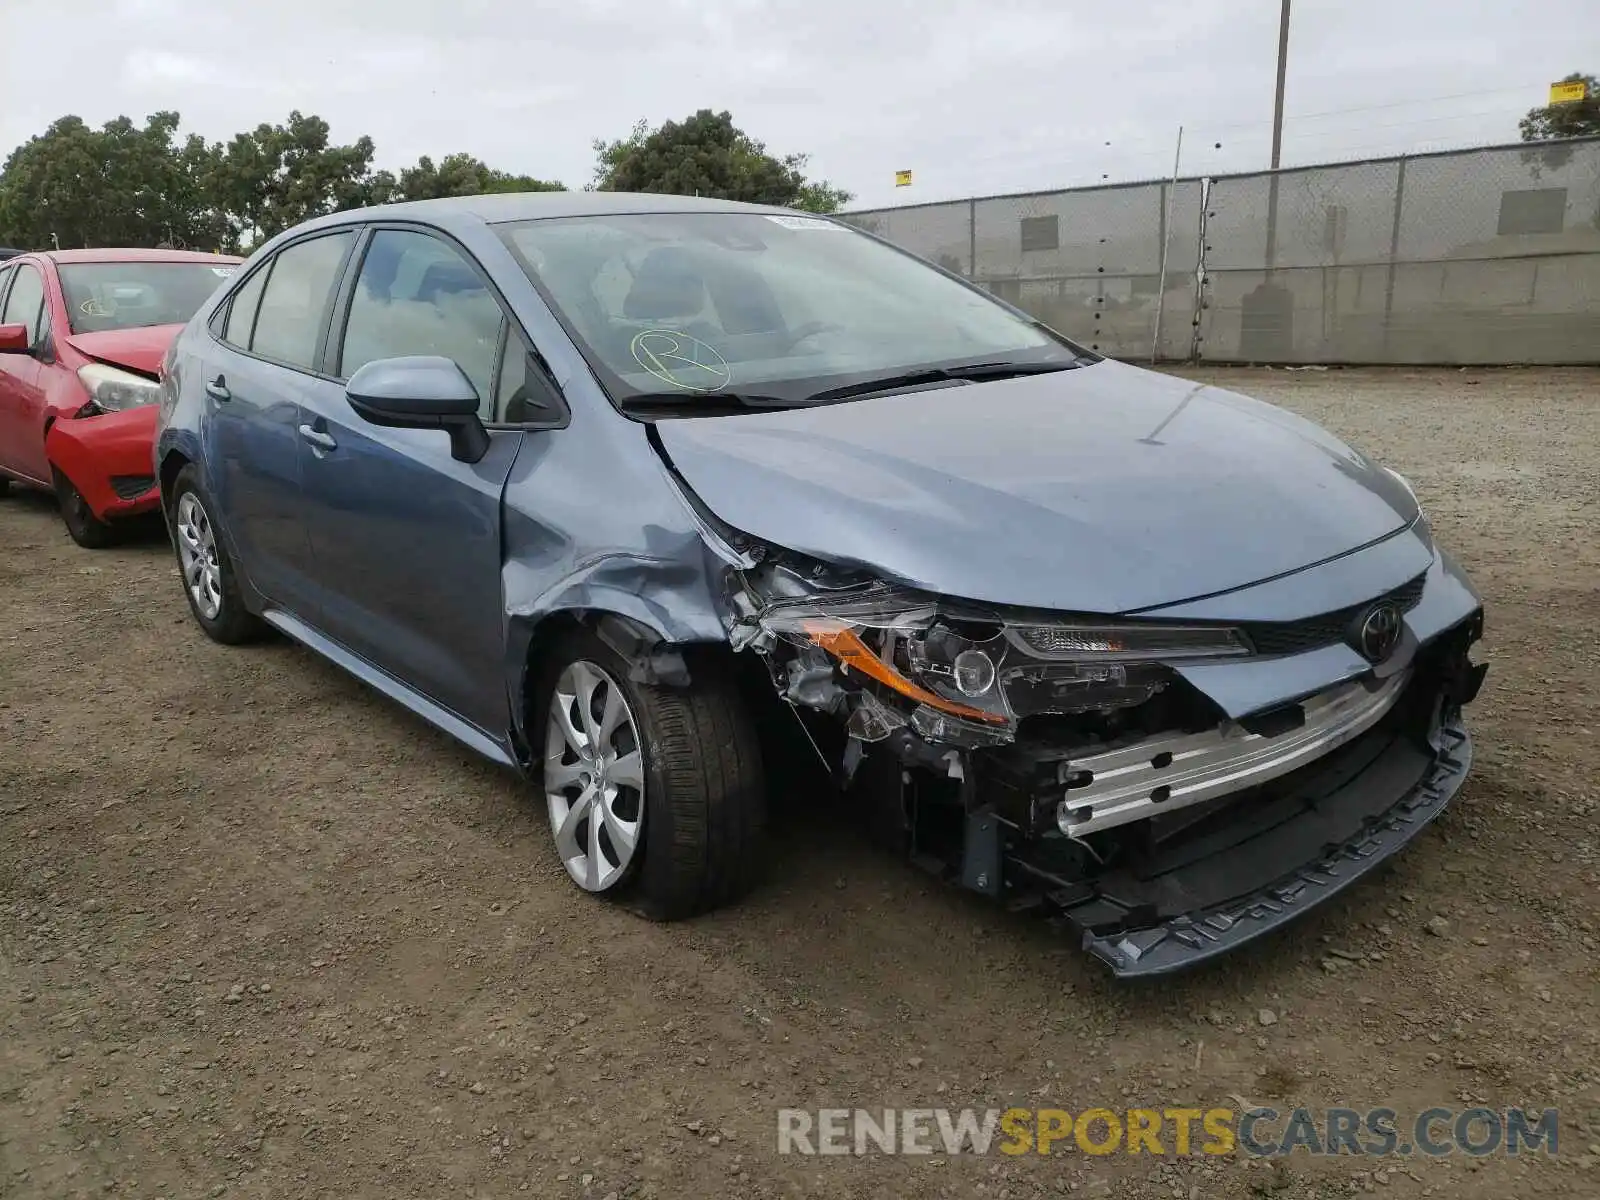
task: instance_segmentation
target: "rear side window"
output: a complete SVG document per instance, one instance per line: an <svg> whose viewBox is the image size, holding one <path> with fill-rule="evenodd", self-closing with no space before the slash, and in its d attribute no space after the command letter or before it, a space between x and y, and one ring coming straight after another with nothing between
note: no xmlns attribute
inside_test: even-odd
<svg viewBox="0 0 1600 1200"><path fill-rule="evenodd" d="M255 354L305 371L314 369L318 343L340 269L355 235L351 231L319 237L292 245L277 254L263 292L249 349Z"/></svg>
<svg viewBox="0 0 1600 1200"><path fill-rule="evenodd" d="M250 276L232 299L222 334L224 340L237 347L248 351L257 312L270 268L270 263Z"/></svg>
<svg viewBox="0 0 1600 1200"><path fill-rule="evenodd" d="M480 398L480 417L493 420L495 359L501 335L502 315L499 303L467 259L450 244L427 234L401 230L376 231L365 254L346 321L338 373L346 379L369 361L405 355L438 355L452 359L471 380Z"/></svg>
<svg viewBox="0 0 1600 1200"><path fill-rule="evenodd" d="M5 303L4 313L0 317L0 324L21 324L27 326L29 342L34 344L38 340L44 297L44 290L42 278L37 270L31 266L23 265L15 269L15 278Z"/></svg>

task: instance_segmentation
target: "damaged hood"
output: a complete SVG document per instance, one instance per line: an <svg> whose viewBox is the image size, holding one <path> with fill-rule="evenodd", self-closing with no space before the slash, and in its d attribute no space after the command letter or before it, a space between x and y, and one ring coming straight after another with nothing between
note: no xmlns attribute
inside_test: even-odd
<svg viewBox="0 0 1600 1200"><path fill-rule="evenodd" d="M159 375L165 353L184 326L180 324L70 334L63 339L77 351L95 360L155 377Z"/></svg>
<svg viewBox="0 0 1600 1200"><path fill-rule="evenodd" d="M1239 588L1345 555L1407 527L1417 515L1415 500L1398 480L1319 427L1278 408L1226 391L1109 361L1046 375L944 387L813 408L721 417L662 420L655 426L667 456L709 509L725 522L758 538L823 560L869 568L887 579L942 594L999 604L1088 613L1129 613Z"/></svg>

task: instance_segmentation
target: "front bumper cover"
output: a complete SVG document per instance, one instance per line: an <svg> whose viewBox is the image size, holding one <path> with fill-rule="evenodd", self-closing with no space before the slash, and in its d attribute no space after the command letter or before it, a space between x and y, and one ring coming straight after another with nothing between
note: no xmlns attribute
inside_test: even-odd
<svg viewBox="0 0 1600 1200"><path fill-rule="evenodd" d="M1251 893L1173 915L1152 925L1141 925L1138 900L1118 900L1118 882L1102 880L1093 899L1062 909L1062 919L1081 935L1083 948L1107 963L1121 977L1155 976L1185 969L1230 951L1285 924L1354 883L1410 843L1433 820L1442 813L1468 775L1472 756L1471 737L1458 719L1439 727L1439 748L1418 779L1387 810L1369 817L1359 811L1425 754L1414 745L1398 738L1368 765L1319 800L1318 821L1308 829L1313 814L1304 814L1261 835L1247 847L1252 857L1294 853L1290 845L1316 833L1316 825L1332 827L1353 816L1360 822L1357 832L1325 846L1322 853Z"/></svg>
<svg viewBox="0 0 1600 1200"><path fill-rule="evenodd" d="M961 829L931 824L920 801L909 808L913 860L1019 911L1035 912L1067 930L1082 947L1123 977L1157 976L1193 967L1268 933L1332 897L1410 843L1448 804L1469 773L1473 747L1460 713L1479 693L1488 667L1470 662L1469 649L1482 632L1481 609L1421 653L1398 700L1369 729L1279 777L1079 839L1059 836L1041 820L1037 795L1009 761L1002 778L992 757L963 775ZM1061 793L1044 783L1054 813Z"/></svg>
<svg viewBox="0 0 1600 1200"><path fill-rule="evenodd" d="M80 417L61 417L51 425L44 444L49 462L72 482L98 519L107 520L157 510L161 501L152 466L158 411L154 404L131 409Z"/></svg>

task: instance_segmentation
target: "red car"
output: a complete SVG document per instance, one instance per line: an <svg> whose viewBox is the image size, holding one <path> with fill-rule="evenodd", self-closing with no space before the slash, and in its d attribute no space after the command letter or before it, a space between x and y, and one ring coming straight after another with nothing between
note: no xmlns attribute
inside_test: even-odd
<svg viewBox="0 0 1600 1200"><path fill-rule="evenodd" d="M159 490L151 467L161 367L167 349L194 312L235 271L239 258L177 251L98 249L26 254L0 261L0 494L13 482L56 492L68 532L81 545L97 549L113 541L115 520L159 508Z"/></svg>

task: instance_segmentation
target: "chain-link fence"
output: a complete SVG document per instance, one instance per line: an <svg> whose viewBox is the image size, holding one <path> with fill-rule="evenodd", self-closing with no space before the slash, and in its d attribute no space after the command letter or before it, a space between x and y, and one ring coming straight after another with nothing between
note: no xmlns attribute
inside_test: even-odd
<svg viewBox="0 0 1600 1200"><path fill-rule="evenodd" d="M1442 153L1263 173L1003 196L847 214L847 219L973 280L1078 340L1116 357L1303 363L1600 363L1600 138Z"/></svg>

